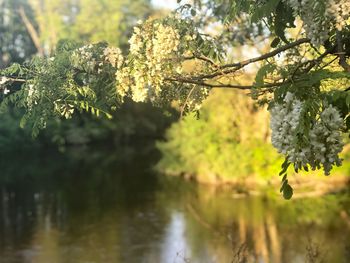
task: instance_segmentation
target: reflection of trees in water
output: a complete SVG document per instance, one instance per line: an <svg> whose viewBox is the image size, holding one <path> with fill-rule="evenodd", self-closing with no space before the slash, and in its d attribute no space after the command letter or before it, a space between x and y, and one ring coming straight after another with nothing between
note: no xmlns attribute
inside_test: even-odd
<svg viewBox="0 0 350 263"><path fill-rule="evenodd" d="M339 262L345 258L346 248L344 244L350 243L350 229L346 227L346 223L339 218L339 212L345 209L349 210L349 206L340 200L349 199L346 195L340 196L331 196L321 199L315 199L295 200L288 202L281 200L267 200L260 198L232 199L229 191L218 191L205 187L194 187L189 191L181 196L180 204L185 204L187 215L187 229L190 247L195 251L209 250L211 255L216 255L217 262L227 262L229 258L234 258L239 250L241 261L233 260L233 262L305 262L309 243L309 237L316 241L327 262ZM232 251L228 249L231 242ZM243 244L245 249L240 248Z"/></svg>
<svg viewBox="0 0 350 263"><path fill-rule="evenodd" d="M130 240L129 236L131 232L125 230L130 225L130 230L135 225L145 222L150 218L139 218L138 224L130 218L137 218L138 211L146 210L145 215L152 206L153 199L152 194L158 188L156 178L150 171L151 166L157 159L149 145L139 149L121 149L117 152L102 153L87 151L70 152L63 155L57 153L47 152L37 156L31 153L24 153L16 156L17 169L15 163L6 163L2 158L0 162L3 168L3 172L0 176L0 257L7 262L66 262L75 258L88 261L93 260L100 262L123 262L123 246L132 246L138 240ZM150 227L151 222L147 228L141 228L140 235L151 237L160 227ZM164 224L168 220L164 219L156 224ZM125 240L125 245L119 240ZM8 159L15 158L8 155Z"/></svg>
<svg viewBox="0 0 350 263"><path fill-rule="evenodd" d="M280 237L274 216L268 213L265 218L253 222L253 225L245 219L243 215L238 215L237 221L233 221L232 232L232 245L234 262L269 262L280 263L282 251L281 252ZM196 212L192 205L187 205L189 212L198 223L211 231L216 231L216 229ZM223 231L219 231L220 234L224 235ZM217 253L217 251L212 251L213 253Z"/></svg>
<svg viewBox="0 0 350 263"><path fill-rule="evenodd" d="M0 258L5 262L30 262L29 257L39 263L44 262L73 262L77 260L104 262L162 262L169 256L169 262L182 262L178 255L189 256L191 263L228 262L232 259L236 262L290 262L305 261L308 235L317 241L321 250L327 245L331 253L326 254L328 262L339 262L345 257L346 245L350 243L350 230L340 215L340 211L348 214L350 203L347 195L322 199L294 200L288 202L281 200L276 201L259 198L233 199L231 191L223 191L213 188L199 187L176 178L156 177L150 170L150 165L158 159L148 152L137 155L132 153L138 151L128 150L121 158L115 153L99 155L98 151L90 152L79 151L62 155L48 153L37 156L23 154L20 168L1 159L0 163L7 174L0 174L1 201L0 206ZM173 246L172 239L182 240L186 245L186 251L173 251L178 247L183 250L183 246Z"/></svg>
<svg viewBox="0 0 350 263"><path fill-rule="evenodd" d="M245 252L241 257L242 262L246 262L244 260L251 262L253 260L257 262L273 262L278 263L282 262L281 259L281 252L280 237L274 216L268 213L263 221L257 222L251 227L247 224L244 218L240 216L238 219L238 230L239 234L238 239L240 244L246 244L248 241L253 242L253 250L249 254L249 249L250 248L246 247Z"/></svg>

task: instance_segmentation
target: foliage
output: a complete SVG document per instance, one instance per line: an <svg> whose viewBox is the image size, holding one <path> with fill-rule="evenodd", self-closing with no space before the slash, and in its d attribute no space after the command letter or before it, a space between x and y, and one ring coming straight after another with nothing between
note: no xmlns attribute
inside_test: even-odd
<svg viewBox="0 0 350 263"><path fill-rule="evenodd" d="M166 141L158 144L163 156L157 168L163 172L176 175L184 174L192 177L201 182L216 183L233 182L237 184L248 184L253 183L265 185L278 171L281 159L267 141L269 137L268 118L266 112L258 109L245 94L232 91L216 91L205 103L200 112L200 117L197 121L195 116L191 114L178 123L173 124L166 134Z"/></svg>
<svg viewBox="0 0 350 263"><path fill-rule="evenodd" d="M157 139L161 139L165 131L175 119L176 113L173 109L162 109L155 107L149 103L135 103L128 100L112 114L113 120L92 116L88 113L73 114L72 119L66 120L62 120L58 118L53 121L48 121L48 127L40 134L42 139L54 142L62 150L69 146L79 145L92 146L103 143L117 147L124 145L135 145L141 141L151 143Z"/></svg>
<svg viewBox="0 0 350 263"><path fill-rule="evenodd" d="M10 109L7 114L1 114L0 117L1 126L0 129L0 148L2 153L7 149L11 149L14 151L22 149L28 147L34 150L35 147L31 136L31 129L21 129L18 124L18 120L22 117L23 112L19 112L13 109Z"/></svg>
<svg viewBox="0 0 350 263"><path fill-rule="evenodd" d="M157 105L174 102L181 106L181 113L198 109L211 88L251 89L252 97L262 104L267 103L272 114L283 108L292 95L294 103L298 102L297 116L292 131L287 134L288 146L286 151L275 141L274 145L286 156L286 165L282 167L281 176L286 174L290 162L297 171L323 167L326 175L336 165L341 164L338 155L342 148L342 143L340 134L349 130L349 97L346 89L350 78L349 52L350 26L350 6L347 0L310 0L222 1L218 0L211 3L196 1L196 7L185 3L170 15L164 18L151 18L135 26L133 34L130 39L130 48L128 54L122 54L117 48L103 44L81 46L59 47L51 59L35 59L25 66L18 66L17 70L3 71L1 82L4 92L12 82L25 81L19 91L13 92L4 99L3 106L11 102L25 109L26 113L22 119L22 124L31 121L34 135L44 127L47 119L61 115L69 119L74 111L88 111L95 115L103 115L110 117L109 111L123 103L124 97L129 97L136 101L149 101ZM212 34L208 33L213 26L204 17L213 13L217 15L223 34L241 20L250 22L252 28L250 36L268 35L272 37L271 46L272 50L256 57L233 63L230 58L230 38L217 38ZM256 81L248 85L240 85L238 75L248 69L255 63L261 67L256 76ZM282 190L287 198L291 196L291 189L284 176ZM321 132L323 147L317 144L321 141L312 142L312 134L318 136ZM280 125L273 125L272 130L273 139L279 131ZM194 70L185 70L188 62L197 64ZM297 25L302 20L302 26L297 34L291 32ZM320 158L315 151L325 148L326 154ZM300 155L305 148L311 149L305 158ZM113 55L113 60L108 59L106 52ZM280 118L276 121L284 122L285 118ZM328 89L331 82L334 86Z"/></svg>
<svg viewBox="0 0 350 263"><path fill-rule="evenodd" d="M111 114L104 110L106 108L116 107L118 101L114 99L115 95L115 91L113 81L109 76L98 70L104 67L113 67L107 60L108 54L103 54L106 48L105 44L90 45L82 49L76 49L76 44L71 42L62 42L58 47L56 52L52 58L35 58L22 66L16 64L5 70L7 75L15 74L26 78L26 82L22 86L20 90L11 94L5 98L2 103L2 109L6 111L6 106L11 103L19 107L25 108L26 112L21 120L20 126L23 127L27 124L32 127L33 135L37 135L40 129L45 128L48 119L60 116L69 119L75 110L90 112L98 117L102 114L111 119ZM78 59L75 53L81 52L85 55ZM95 49L93 56L90 50Z"/></svg>
<svg viewBox="0 0 350 263"><path fill-rule="evenodd" d="M102 41L106 41L113 45L119 45L124 48L131 34L130 29L130 25L135 24L137 20L141 19L150 14L150 4L148 0L127 1L127 0L116 1L100 0L99 1L91 0L72 1L66 0L46 0L42 1L36 0L28 0L35 14L35 20L38 25L38 31L42 45L49 52L54 49L60 39L69 39L86 43L94 43Z"/></svg>
<svg viewBox="0 0 350 263"><path fill-rule="evenodd" d="M25 142L32 147L36 144L50 144L54 142L61 150L67 145L87 144L99 142L106 140L112 141L116 144L131 143L140 139L153 140L161 137L164 130L174 118L161 113L169 109L157 109L149 104L139 103L132 103L127 99L121 108L109 112L113 117L112 121L99 117L95 117L88 113L80 112L68 120L62 119L60 115L47 118L45 130L36 141L32 142L31 138L25 135L32 132L33 122L29 121L24 129L19 129L18 124L23 117L10 104L7 113L0 116L2 124L1 145L2 150L11 149L11 145L19 145ZM81 1L73 6L53 1L47 2L43 1L41 6L37 6L35 1L29 1L36 14L33 14L27 0L5 3L7 14L16 15L17 20L13 20L12 25L3 28L4 32L3 36L20 36L19 33L12 34L17 27L23 30L22 34L29 39L31 45L26 45L35 51L36 47L31 42L31 37L17 13L19 7L24 7L26 14L37 30L43 45L48 46L50 35L73 38L82 43L93 39L97 40L108 39L115 44L117 39L122 49L126 49L127 39L131 33L132 25L140 18L151 11L148 1L135 1L131 3L124 2L112 3L105 3L93 1ZM93 30L88 34L82 35L78 29L83 25L88 28L96 27L96 22L90 19L95 15L101 17L100 12L92 12L94 7L101 11L108 5L108 12L103 13L106 17L101 27L109 23L112 28L106 28L98 34ZM24 54L29 61L30 56L22 50L22 46L11 38L8 42L3 42L3 50L11 47ZM18 82L3 88L4 94L0 92L0 101L9 93L9 90L15 91L19 89L22 82ZM18 64L14 65L3 72L9 76L16 75L17 73L26 74ZM117 49L107 48L106 53L106 59L113 64L117 55L113 51L121 52ZM65 40L58 43L58 50L63 46L73 48L80 47L80 44ZM83 63L76 53L74 59L76 64ZM113 23L113 18L123 19L117 23ZM7 79L2 79L1 84L5 83ZM72 109L66 112L67 118ZM79 34L72 33L75 29ZM122 8L124 14L119 14ZM63 27L61 23L68 23ZM22 125L26 124L23 119ZM80 19L75 20L73 16ZM20 110L22 114L26 111ZM64 19L59 15L64 15ZM12 57L10 61L15 61ZM74 13L72 10L76 7ZM52 13L55 10L59 12ZM85 64L89 63L87 59Z"/></svg>

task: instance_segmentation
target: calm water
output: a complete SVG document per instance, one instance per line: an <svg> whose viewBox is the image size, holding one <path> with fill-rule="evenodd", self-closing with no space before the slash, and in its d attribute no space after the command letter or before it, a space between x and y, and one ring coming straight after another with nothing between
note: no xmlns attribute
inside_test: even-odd
<svg viewBox="0 0 350 263"><path fill-rule="evenodd" d="M167 178L155 175L151 168L159 156L146 151L128 149L118 150L103 155L93 150L87 151L70 151L63 156L55 153L42 152L37 154L23 153L1 156L0 197L0 263L32 263L154 262L168 263L181 262L207 263L212 262L245 262L238 259L245 257L251 262L306 262L311 255L324 262L350 262L350 196L345 193L339 196L329 196L325 199L282 201L268 201L261 198L233 199L231 190L219 191L205 187L199 187L175 178Z"/></svg>

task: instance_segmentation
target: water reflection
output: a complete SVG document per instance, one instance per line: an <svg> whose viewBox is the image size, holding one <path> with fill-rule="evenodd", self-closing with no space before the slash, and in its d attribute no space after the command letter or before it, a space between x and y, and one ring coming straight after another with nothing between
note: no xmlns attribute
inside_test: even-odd
<svg viewBox="0 0 350 263"><path fill-rule="evenodd" d="M347 193L337 196L329 196L324 199L295 200L291 202L266 200L262 198L234 199L231 191L216 190L208 187L199 187L175 178L156 177L150 168L157 160L157 153L137 151L121 151L100 155L97 150L72 152L61 155L57 153L44 153L36 157L26 154L15 156L20 166L10 162L15 157L1 156L0 163L3 171L0 177L0 263L38 263L147 262L179 263L184 262L204 263L215 262L245 262L240 260L247 259L247 262L306 262L308 255L318 253L325 262L346 262L349 257L350 230L346 216L350 214L350 199Z"/></svg>
<svg viewBox="0 0 350 263"><path fill-rule="evenodd" d="M190 253L187 249L189 248L185 235L185 221L183 213L178 212L174 211L171 216L169 224L166 228L166 230L161 250L162 250L162 258L161 256L162 262L167 262L176 255L176 257L173 262L184 262L184 260L191 257Z"/></svg>

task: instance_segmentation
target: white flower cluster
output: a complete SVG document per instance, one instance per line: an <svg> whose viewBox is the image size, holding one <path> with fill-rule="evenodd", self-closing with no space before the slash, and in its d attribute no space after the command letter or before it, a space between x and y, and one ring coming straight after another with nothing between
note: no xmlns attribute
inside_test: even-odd
<svg viewBox="0 0 350 263"><path fill-rule="evenodd" d="M72 53L71 60L73 65L77 68L82 68L88 72L92 72L94 71L97 64L97 62L95 58L94 57L93 46L94 45L90 44L77 49Z"/></svg>
<svg viewBox="0 0 350 263"><path fill-rule="evenodd" d="M10 93L10 91L6 86L3 90L3 94L6 95L9 93Z"/></svg>
<svg viewBox="0 0 350 263"><path fill-rule="evenodd" d="M1 87L2 86L11 80L8 80L10 79L4 76L1 76L0 78L0 91L2 88L2 93L5 95L9 93L11 91L6 87Z"/></svg>
<svg viewBox="0 0 350 263"><path fill-rule="evenodd" d="M104 60L109 63L114 67L119 69L122 66L124 59L122 55L122 53L120 49L115 47L106 47L103 52Z"/></svg>
<svg viewBox="0 0 350 263"><path fill-rule="evenodd" d="M332 25L333 23L338 30L342 30L345 25L349 24L348 20L350 13L350 0L284 0L288 5L292 7L295 16L300 15L300 16L304 23L305 31L306 35L310 38L312 43L317 46L321 46L328 37Z"/></svg>
<svg viewBox="0 0 350 263"><path fill-rule="evenodd" d="M28 86L29 88L27 92L26 102L27 104L28 109L31 110L33 107L33 105L37 105L38 104L39 94L38 90L37 90L33 84L29 84Z"/></svg>
<svg viewBox="0 0 350 263"><path fill-rule="evenodd" d="M293 144L295 133L299 123L300 116L302 109L302 101L295 99L292 93L288 92L284 99L284 104L277 104L270 110L271 116L271 120L270 124L272 132L272 136L271 138L273 146L278 149L279 152L285 155L294 156L295 148Z"/></svg>
<svg viewBox="0 0 350 263"><path fill-rule="evenodd" d="M130 53L134 55L137 55L139 51L140 51L143 46L143 38L140 27L136 26L133 30L134 30L133 34L129 40L130 48Z"/></svg>
<svg viewBox="0 0 350 263"><path fill-rule="evenodd" d="M6 84L9 80L7 77L3 76L1 76L0 79L0 85L2 85Z"/></svg>
<svg viewBox="0 0 350 263"><path fill-rule="evenodd" d="M341 160L338 154L342 151L343 145L341 133L340 131L343 126L343 121L338 110L331 105L325 106L324 110L320 113L319 119L313 124L309 132L309 137L305 140L301 140L297 133L303 108L303 103L295 97L292 93L288 92L284 99L283 104L276 104L270 111L271 115L272 145L281 153L287 156L288 160L294 164L295 169L300 169L309 165L313 170L323 167L325 173L327 176L334 165L341 166Z"/></svg>
<svg viewBox="0 0 350 263"><path fill-rule="evenodd" d="M310 161L311 163L311 167L317 167L317 165L322 164L326 175L328 175L333 165L341 166L341 160L338 155L342 150L344 145L342 141L342 138L340 130L343 125L343 120L340 115L337 109L330 105L320 114L320 120L315 124L313 128L310 132L310 140L311 150L313 153L313 157Z"/></svg>
<svg viewBox="0 0 350 263"><path fill-rule="evenodd" d="M341 31L347 24L347 20L349 19L350 15L350 1L348 0L328 0L327 11L328 15L334 18L334 19L336 23L336 28Z"/></svg>
<svg viewBox="0 0 350 263"><path fill-rule="evenodd" d="M151 21L147 21L141 26L135 27L133 35L129 41L130 45L130 53L133 58L131 64L119 70L116 74L116 79L118 84L117 89L118 95L125 96L130 89L133 101L145 101L148 96L151 96L159 93L164 82L164 78L178 68L175 51L178 51L178 47L180 43L180 36L177 30L172 27L158 23L154 23Z"/></svg>

